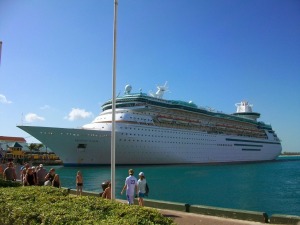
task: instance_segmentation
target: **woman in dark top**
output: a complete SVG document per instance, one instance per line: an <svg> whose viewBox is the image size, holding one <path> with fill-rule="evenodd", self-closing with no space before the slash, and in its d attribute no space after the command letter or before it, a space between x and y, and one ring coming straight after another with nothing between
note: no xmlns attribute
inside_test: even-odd
<svg viewBox="0 0 300 225"><path fill-rule="evenodd" d="M27 185L31 186L36 184L36 180L34 175L33 173L33 169L31 168L30 167L27 171L25 179L26 186Z"/></svg>
<svg viewBox="0 0 300 225"><path fill-rule="evenodd" d="M52 186L55 187L60 188L61 186L59 176L58 174L55 174L54 178L52 182Z"/></svg>
<svg viewBox="0 0 300 225"><path fill-rule="evenodd" d="M45 181L45 185L46 185L52 186L52 184L55 174L55 169L53 168L52 167L47 175L46 174Z"/></svg>

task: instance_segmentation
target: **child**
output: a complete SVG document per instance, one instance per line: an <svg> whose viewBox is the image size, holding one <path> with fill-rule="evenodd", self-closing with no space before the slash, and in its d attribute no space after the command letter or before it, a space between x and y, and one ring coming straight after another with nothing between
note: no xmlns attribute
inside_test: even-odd
<svg viewBox="0 0 300 225"><path fill-rule="evenodd" d="M83 179L82 175L80 171L78 171L77 174L76 179L77 195L77 197L79 193L81 197L82 194L83 180Z"/></svg>
<svg viewBox="0 0 300 225"><path fill-rule="evenodd" d="M55 187L60 188L61 187L60 178L59 180L59 175L57 174L56 173L52 182L52 186Z"/></svg>
<svg viewBox="0 0 300 225"><path fill-rule="evenodd" d="M104 191L102 195L102 197L107 199L111 199L111 184L109 181L108 186Z"/></svg>

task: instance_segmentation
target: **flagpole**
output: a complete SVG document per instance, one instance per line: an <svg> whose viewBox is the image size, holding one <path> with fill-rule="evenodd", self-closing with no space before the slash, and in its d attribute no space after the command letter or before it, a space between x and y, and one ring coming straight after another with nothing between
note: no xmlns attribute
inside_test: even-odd
<svg viewBox="0 0 300 225"><path fill-rule="evenodd" d="M115 110L116 98L116 50L117 30L117 18L118 0L114 0L114 18L113 39L113 64L112 85L112 119L111 140L111 199L114 200L115 198L115 114L116 108Z"/></svg>
<svg viewBox="0 0 300 225"><path fill-rule="evenodd" d="M1 64L1 60L2 46L2 41L0 41L0 66Z"/></svg>

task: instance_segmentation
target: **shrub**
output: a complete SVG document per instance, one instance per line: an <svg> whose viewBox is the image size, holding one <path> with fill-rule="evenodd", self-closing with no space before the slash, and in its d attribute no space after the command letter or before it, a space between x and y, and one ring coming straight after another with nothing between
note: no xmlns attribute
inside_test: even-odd
<svg viewBox="0 0 300 225"><path fill-rule="evenodd" d="M130 224L151 225L157 224L166 225L175 224L172 220L163 216L155 209L147 208L136 206L131 206L121 203L91 196L85 196L77 197L72 195L68 195L67 190L43 186L41 187L35 186L29 187L0 188L0 205L1 209L0 214L0 225L21 224L26 224L30 225L37 224L49 225L56 224L94 224L107 224L126 225Z"/></svg>
<svg viewBox="0 0 300 225"><path fill-rule="evenodd" d="M7 181L3 179L0 178L0 187L19 187L23 185L19 182L13 181Z"/></svg>

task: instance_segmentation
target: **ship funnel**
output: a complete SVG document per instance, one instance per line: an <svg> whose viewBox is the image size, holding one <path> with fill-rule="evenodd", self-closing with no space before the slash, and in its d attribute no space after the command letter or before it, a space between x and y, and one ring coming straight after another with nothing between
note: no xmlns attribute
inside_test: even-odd
<svg viewBox="0 0 300 225"><path fill-rule="evenodd" d="M235 104L237 108L237 112L236 110L237 113L244 112L252 112L252 109L253 105L251 105L246 101L242 101L241 103L237 103Z"/></svg>
<svg viewBox="0 0 300 225"><path fill-rule="evenodd" d="M248 119L250 119L256 121L260 116L260 114L252 111L252 109L253 105L249 104L248 101L243 101L239 103L236 103L235 105L237 108L236 113L232 114L234 115Z"/></svg>

